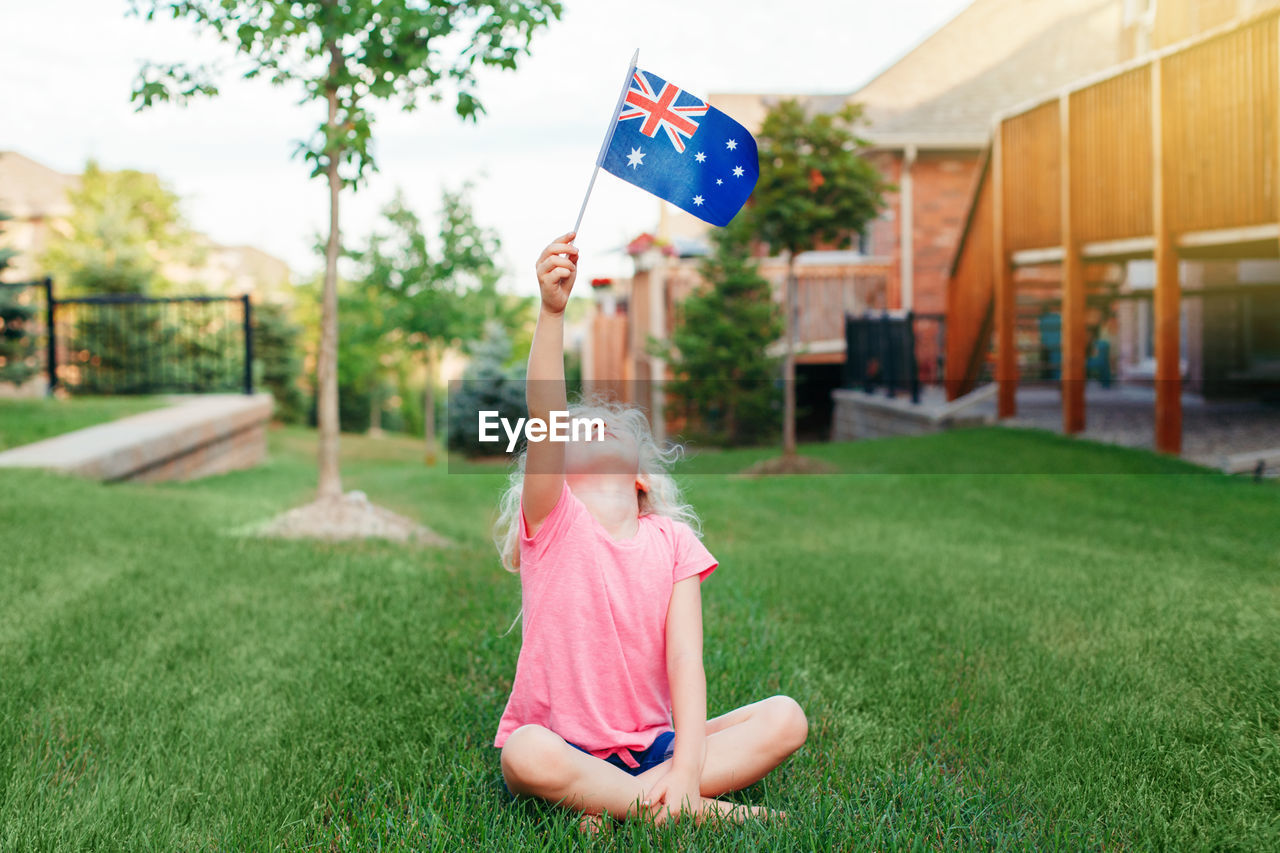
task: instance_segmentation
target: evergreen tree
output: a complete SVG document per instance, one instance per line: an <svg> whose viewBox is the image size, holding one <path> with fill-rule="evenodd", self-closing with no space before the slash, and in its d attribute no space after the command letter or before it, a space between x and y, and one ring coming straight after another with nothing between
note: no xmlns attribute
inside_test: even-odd
<svg viewBox="0 0 1280 853"><path fill-rule="evenodd" d="M680 307L681 316L668 344L653 342L652 351L671 362L676 379L665 384L665 391L708 438L719 443L737 444L754 442L774 433L779 423L777 380L779 360L766 354L766 347L778 339L783 330L783 321L771 295L770 283L760 275L750 256L750 230L744 220L736 219L726 227L713 232L714 250L702 264L701 274L710 285L684 299Z"/></svg>
<svg viewBox="0 0 1280 853"><path fill-rule="evenodd" d="M68 191L71 208L66 230L54 230L47 248L40 257L40 265L54 277L60 295L141 294L157 295L173 289L160 272L163 261L199 262L194 235L182 216L179 196L154 175L133 170L104 170L92 159L87 162L78 188Z"/></svg>
<svg viewBox="0 0 1280 853"><path fill-rule="evenodd" d="M51 274L58 296L156 295L172 288L160 272L163 260L195 262L194 236L181 215L179 197L154 175L133 170L106 171L91 159L86 165L79 187L68 193L71 209L66 230L55 230L39 264ZM71 390L83 393L132 393L141 391L210 389L229 390L237 385L224 369L228 357L226 337L211 332L226 322L223 306L190 304L180 309L137 303L131 304L67 306L59 312L72 368Z"/></svg>
<svg viewBox="0 0 1280 853"><path fill-rule="evenodd" d="M448 447L472 456L500 454L506 450L505 435L499 444L479 441L478 412L494 411L513 424L527 416L525 393L526 366L510 366L512 351L511 339L500 323L492 321L487 324L484 336L469 348L471 359L455 392L451 394L448 415Z"/></svg>
<svg viewBox="0 0 1280 853"><path fill-rule="evenodd" d="M23 289L0 287L0 382L10 382L20 385L38 372L39 366L35 352L36 342L31 330L35 315L35 307L22 301ZM0 248L0 278L16 253L13 249ZM11 217L7 213L0 212L0 224Z"/></svg>
<svg viewBox="0 0 1280 853"><path fill-rule="evenodd" d="M301 372L301 364L299 355L301 330L289 317L287 307L275 302L254 303L252 312L255 365L255 387L265 387L273 396L275 403L273 418L284 423L301 423L305 416L305 400L298 383Z"/></svg>

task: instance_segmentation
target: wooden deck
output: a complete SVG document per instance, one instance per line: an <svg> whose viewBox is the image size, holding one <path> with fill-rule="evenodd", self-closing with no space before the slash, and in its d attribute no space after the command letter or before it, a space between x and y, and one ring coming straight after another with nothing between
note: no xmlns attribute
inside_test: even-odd
<svg viewBox="0 0 1280 853"><path fill-rule="evenodd" d="M1062 277L1062 408L1064 432L1084 430L1086 262L1154 258L1157 270L1154 300L1156 361L1155 446L1173 454L1181 448L1181 382L1178 369L1180 290L1177 265L1180 258L1272 258L1280 256L1280 11L1275 10L1167 48L997 117L990 150L953 266L947 301L947 388L952 399L972 389L994 334L1000 417L1016 415L1015 268L1021 265L1059 263Z"/></svg>

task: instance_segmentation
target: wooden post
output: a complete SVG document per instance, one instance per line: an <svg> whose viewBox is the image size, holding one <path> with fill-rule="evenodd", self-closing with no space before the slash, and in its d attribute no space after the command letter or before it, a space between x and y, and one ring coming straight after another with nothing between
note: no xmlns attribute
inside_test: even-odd
<svg viewBox="0 0 1280 853"><path fill-rule="evenodd" d="M667 281L665 256L658 255L662 259L655 263L649 278L649 335L661 341L667 341L666 303ZM666 421L663 390L667 363L658 355L649 355L649 392L651 433L660 446L666 437ZM634 390L624 384L624 391L629 395L623 398L633 402L635 398Z"/></svg>
<svg viewBox="0 0 1280 853"><path fill-rule="evenodd" d="M1163 61L1156 57L1151 66L1153 182L1152 199L1155 237L1154 344L1156 361L1155 444L1158 452L1181 454L1182 426L1179 323L1180 305L1179 262L1175 240L1170 225L1171 200L1167 193L1168 158L1163 133Z"/></svg>
<svg viewBox="0 0 1280 853"><path fill-rule="evenodd" d="M1005 243L1002 121L997 121L993 137L992 173L993 247L992 252L995 330L997 353L996 378L998 385L997 416L1002 419L1016 415L1017 366L1015 346L1015 312L1013 278Z"/></svg>
<svg viewBox="0 0 1280 853"><path fill-rule="evenodd" d="M1079 248L1073 212L1070 124L1070 94L1060 96L1061 240L1063 250L1061 300L1061 349L1060 388L1064 434L1080 433L1085 427L1084 395L1086 348L1085 309L1085 287L1083 261Z"/></svg>

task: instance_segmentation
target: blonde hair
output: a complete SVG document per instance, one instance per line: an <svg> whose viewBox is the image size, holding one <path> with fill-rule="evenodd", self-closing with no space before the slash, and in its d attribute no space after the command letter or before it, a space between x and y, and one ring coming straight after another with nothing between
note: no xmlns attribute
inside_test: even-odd
<svg viewBox="0 0 1280 853"><path fill-rule="evenodd" d="M599 396L589 395L568 406L569 419L601 417L615 432L628 432L635 440L639 450L638 475L645 485L638 490L639 516L656 515L687 523L701 537L700 522L692 506L684 502L678 485L667 469L684 453L681 445L670 443L661 448L652 435L646 414L642 409ZM497 518L493 528L493 537L503 568L516 574L519 569L519 541L521 526L521 502L527 450L520 453L508 478L508 484L500 500Z"/></svg>

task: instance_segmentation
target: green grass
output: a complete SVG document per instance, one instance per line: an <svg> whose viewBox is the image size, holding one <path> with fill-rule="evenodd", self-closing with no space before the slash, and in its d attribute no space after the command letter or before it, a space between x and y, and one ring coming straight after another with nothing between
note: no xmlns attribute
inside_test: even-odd
<svg viewBox="0 0 1280 853"><path fill-rule="evenodd" d="M804 449L856 475L754 479L727 476L765 454L755 451L703 454L687 463L687 494L704 518L706 543L723 563L703 588L709 712L716 714L778 692L796 697L810 717L809 742L766 780L728 798L787 809L790 827L619 826L610 835L617 849L644 848L647 835L669 849L1278 849L1280 833L1280 488L1200 470L1173 460L1038 433L996 429ZM458 543L438 552L376 542L340 545L235 539L224 531L307 500L314 484L314 437L303 429L272 430L271 460L258 468L185 484L104 486L32 471L0 475L0 850L191 850L558 849L581 842L571 814L539 801L507 802L492 741L514 672L520 632L502 636L519 608L518 580L498 567L485 529L503 477L424 471L418 441L343 437L344 485L428 524Z"/></svg>
<svg viewBox="0 0 1280 853"><path fill-rule="evenodd" d="M6 449L34 442L75 430L165 406L164 398L153 396L86 396L65 399L45 398L0 399L0 450Z"/></svg>

